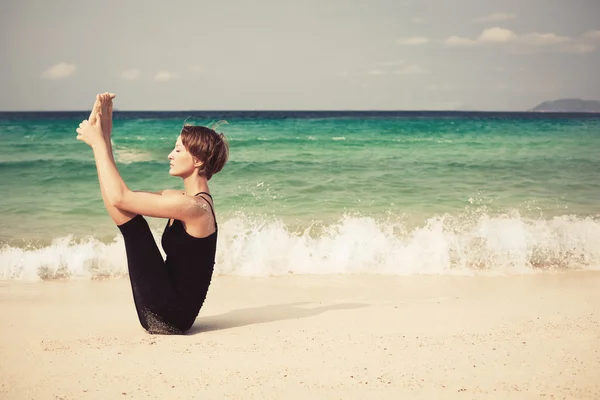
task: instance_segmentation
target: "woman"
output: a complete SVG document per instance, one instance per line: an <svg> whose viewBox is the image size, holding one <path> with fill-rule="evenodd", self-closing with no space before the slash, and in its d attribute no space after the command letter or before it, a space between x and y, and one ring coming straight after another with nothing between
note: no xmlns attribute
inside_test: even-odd
<svg viewBox="0 0 600 400"><path fill-rule="evenodd" d="M197 126L185 126L177 139L174 150L169 154L170 166L169 175L181 177L186 191L166 190L157 193L133 191L129 189L119 174L113 157L111 144L112 114L112 101L114 94L105 93L98 96L90 117L79 125L77 139L83 141L93 149L102 196L106 208L123 235L126 249L129 273L135 305L141 325L150 333L171 334L182 334L192 326L205 299L213 272L217 239L217 225L208 183L211 177L222 169L228 158L228 146L223 135L205 127ZM164 261L143 216L169 218L160 241L167 256Z"/></svg>

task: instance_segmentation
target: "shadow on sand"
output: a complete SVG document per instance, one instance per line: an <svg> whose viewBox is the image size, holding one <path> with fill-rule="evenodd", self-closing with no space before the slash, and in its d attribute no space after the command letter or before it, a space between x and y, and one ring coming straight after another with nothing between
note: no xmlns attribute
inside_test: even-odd
<svg viewBox="0 0 600 400"><path fill-rule="evenodd" d="M310 308L300 307L312 303L306 302L270 305L259 307L254 307L234 310L220 315L199 318L187 333L190 335L199 333L245 326L249 325L279 321L311 317L315 316L328 311L345 310L367 307L367 304L351 303L337 304Z"/></svg>

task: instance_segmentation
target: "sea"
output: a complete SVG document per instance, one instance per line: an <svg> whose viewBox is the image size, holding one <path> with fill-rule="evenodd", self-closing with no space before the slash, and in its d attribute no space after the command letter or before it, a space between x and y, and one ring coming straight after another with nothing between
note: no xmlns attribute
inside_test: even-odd
<svg viewBox="0 0 600 400"><path fill-rule="evenodd" d="M295 274L474 275L528 274L600 269L600 114L478 112L308 111L203 111L151 112L115 111L112 141L117 165L128 187L135 190L183 189L181 179L170 177L168 156L184 123L209 126L225 119L216 130L225 134L230 146L230 158L224 169L210 180L219 226L215 274L263 277ZM128 275L123 239L104 209L91 148L76 139L76 127L90 112L0 112L0 281L35 281L57 279L110 279ZM166 220L147 218L158 242Z"/></svg>

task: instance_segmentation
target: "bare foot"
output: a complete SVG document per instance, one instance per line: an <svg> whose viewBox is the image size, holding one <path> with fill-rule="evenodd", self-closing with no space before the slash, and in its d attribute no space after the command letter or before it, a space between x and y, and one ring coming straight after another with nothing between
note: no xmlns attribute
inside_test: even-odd
<svg viewBox="0 0 600 400"><path fill-rule="evenodd" d="M107 141L110 141L112 129L113 100L117 96L113 93L103 93L98 96L99 98L101 114L101 122L103 130L104 135Z"/></svg>

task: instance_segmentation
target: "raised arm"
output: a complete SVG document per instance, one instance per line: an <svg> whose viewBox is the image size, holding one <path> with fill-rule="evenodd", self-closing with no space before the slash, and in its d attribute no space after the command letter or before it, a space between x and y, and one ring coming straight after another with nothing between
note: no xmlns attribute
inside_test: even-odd
<svg viewBox="0 0 600 400"><path fill-rule="evenodd" d="M104 120L113 121L109 115L103 115L102 110L112 113L112 107L106 107L106 103L113 100L107 95L100 95L101 111L97 113L95 123L91 124L89 120L84 120L77 130L78 135L77 139L83 141L92 147L100 182L110 205L124 211L153 217L172 218L186 221L201 216L205 211L205 207L198 199L188 196L182 196L181 192L169 190L160 193L136 192L129 189L123 180L115 164L110 147L110 136L105 135L102 124Z"/></svg>

